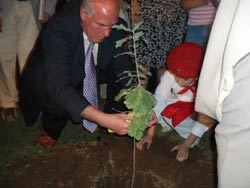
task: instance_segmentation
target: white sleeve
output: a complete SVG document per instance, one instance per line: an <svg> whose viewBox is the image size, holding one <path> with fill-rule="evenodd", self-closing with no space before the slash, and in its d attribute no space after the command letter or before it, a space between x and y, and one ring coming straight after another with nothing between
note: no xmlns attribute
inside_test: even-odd
<svg viewBox="0 0 250 188"><path fill-rule="evenodd" d="M191 133L195 135L200 138L202 137L204 133L208 130L208 127L197 121L196 122L194 126L191 131Z"/></svg>
<svg viewBox="0 0 250 188"><path fill-rule="evenodd" d="M157 101L157 103L153 110L155 112L158 119L159 120L160 120L161 114L160 114L164 108L165 108L167 104L167 100L169 99L171 92L171 76L169 72L167 71L162 75L161 80L158 86L157 87L154 95Z"/></svg>

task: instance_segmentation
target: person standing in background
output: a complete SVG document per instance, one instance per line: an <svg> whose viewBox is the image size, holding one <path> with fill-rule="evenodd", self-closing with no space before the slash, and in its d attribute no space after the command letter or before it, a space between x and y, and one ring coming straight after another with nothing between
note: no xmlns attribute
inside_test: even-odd
<svg viewBox="0 0 250 188"><path fill-rule="evenodd" d="M42 25L48 21L55 13L56 12L62 8L69 0L33 0L32 3L33 8L36 20L39 27L41 30Z"/></svg>
<svg viewBox="0 0 250 188"><path fill-rule="evenodd" d="M185 42L195 42L206 48L207 43L211 29L212 25L216 12L217 2L218 4L217 0L183 0L183 9L188 10L188 14L187 29L185 37Z"/></svg>
<svg viewBox="0 0 250 188"><path fill-rule="evenodd" d="M47 22L54 14L56 12L56 8L57 2L59 0L44 0L44 10L41 17L40 18L40 22L43 23ZM40 1L42 0L38 0ZM39 16L38 17L39 19Z"/></svg>
<svg viewBox="0 0 250 188"><path fill-rule="evenodd" d="M39 30L35 19L33 10L32 5L30 0L0 0L0 18L1 22L0 27L0 89L0 100L1 116L3 120L8 121L12 121L16 120L17 116L18 92L16 81L17 76L16 74L18 69L20 73L21 72L32 49L38 35Z"/></svg>
<svg viewBox="0 0 250 188"><path fill-rule="evenodd" d="M250 188L250 151L249 147L250 143L250 109L249 111L250 102L250 39L249 35L250 31L250 0L221 0L217 12L213 25L207 48L199 81L195 106L196 111L204 113L219 122L215 129L215 135L217 147L218 159L217 165L218 175L218 188Z"/></svg>
<svg viewBox="0 0 250 188"><path fill-rule="evenodd" d="M183 41L184 34L186 25L186 19L187 15L185 10L182 7L182 0L166 0L162 1L156 0L133 0L139 2L134 2L135 8L138 3L138 10L135 10L133 16L137 16L139 21L143 21L143 27L145 27L144 36L148 43L141 42L140 47L138 47L138 62L144 66L148 70L155 73L155 79L152 75L153 82L152 83L152 89L147 88L153 92L154 92L155 88L159 82L161 76L165 70L165 61L166 55L171 49L175 47ZM145 87L149 86L146 80Z"/></svg>

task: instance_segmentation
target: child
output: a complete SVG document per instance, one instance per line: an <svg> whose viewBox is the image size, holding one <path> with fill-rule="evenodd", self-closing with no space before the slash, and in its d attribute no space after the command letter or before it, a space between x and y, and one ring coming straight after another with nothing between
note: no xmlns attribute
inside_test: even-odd
<svg viewBox="0 0 250 188"><path fill-rule="evenodd" d="M188 152L190 148L197 144L199 139L208 128L208 127L193 119L195 94L196 93L197 83L202 63L204 52L203 47L193 42L184 42L171 50L167 57L166 64L168 69L163 75L159 84L156 89L155 96L157 100L157 104L154 109L153 115L157 116L159 122L165 129L170 127L178 133L182 137L186 140L181 144L173 147L170 151L178 151L176 158L179 161L185 161L188 157ZM147 133L137 144L137 149L142 150L144 144L147 144L147 150L150 147L156 126L148 127Z"/></svg>

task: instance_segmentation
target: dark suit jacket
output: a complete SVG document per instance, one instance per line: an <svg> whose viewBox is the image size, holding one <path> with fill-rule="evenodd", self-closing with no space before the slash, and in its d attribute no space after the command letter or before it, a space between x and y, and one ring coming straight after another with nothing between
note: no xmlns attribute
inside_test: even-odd
<svg viewBox="0 0 250 188"><path fill-rule="evenodd" d="M44 28L41 32L36 45L24 70L21 76L20 83L20 102L25 121L29 125L33 124L37 119L39 114L46 103L52 102L62 108L74 122L79 122L83 119L79 116L83 109L87 107L89 103L82 95L82 81L85 76L84 69L84 56L83 31L80 22L80 17L79 13L80 5L77 1L74 3L69 3L58 12L54 16ZM116 76L126 70L134 70L134 66L131 60L128 56L122 56L114 59L114 55L121 53L125 49L119 48L115 48L115 41L124 37L123 31L112 31L110 36L99 44L97 64L97 77L98 83L108 83L108 101L112 100L119 90L124 87L125 83L116 83L117 78Z"/></svg>

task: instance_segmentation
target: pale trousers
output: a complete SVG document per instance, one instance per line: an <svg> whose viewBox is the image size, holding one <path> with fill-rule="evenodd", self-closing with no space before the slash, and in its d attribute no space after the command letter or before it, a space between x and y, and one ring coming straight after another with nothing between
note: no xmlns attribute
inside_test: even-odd
<svg viewBox="0 0 250 188"><path fill-rule="evenodd" d="M250 54L244 58L233 68L234 74L234 85L232 90L229 95L225 100L222 105L222 120L215 129L216 133L216 138L218 154L218 188L250 188Z"/></svg>
<svg viewBox="0 0 250 188"><path fill-rule="evenodd" d="M21 72L25 64L28 56L32 49L39 32L37 24L35 20L34 15L30 1L16 1L12 9L7 17L2 20L3 21L2 32L0 32L0 107L5 108L9 108L16 107L16 103L18 102L18 94L16 82L16 73L17 69L16 62L18 62L19 69ZM15 59L18 58L18 61Z"/></svg>

